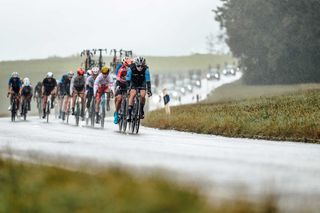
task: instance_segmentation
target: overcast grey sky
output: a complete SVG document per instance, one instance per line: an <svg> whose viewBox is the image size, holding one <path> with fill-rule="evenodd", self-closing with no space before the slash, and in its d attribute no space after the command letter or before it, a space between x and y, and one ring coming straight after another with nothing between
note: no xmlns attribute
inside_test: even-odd
<svg viewBox="0 0 320 213"><path fill-rule="evenodd" d="M39 58L56 55L61 56L67 56L78 52L85 48L116 48L133 49L136 53L146 55L186 55L192 52L206 53L206 36L211 32L218 35L219 25L213 19L214 15L210 10L221 4L219 0L200 0L194 1L174 0L75 0L0 0L1 9L0 16L0 40L1 44L0 61L5 60Z"/></svg>

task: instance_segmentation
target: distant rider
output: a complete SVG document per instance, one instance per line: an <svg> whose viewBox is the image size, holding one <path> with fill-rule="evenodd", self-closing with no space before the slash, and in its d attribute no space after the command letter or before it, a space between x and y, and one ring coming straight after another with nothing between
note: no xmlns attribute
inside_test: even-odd
<svg viewBox="0 0 320 213"><path fill-rule="evenodd" d="M30 103L32 98L33 92L32 94L33 89L29 78L25 77L27 78L24 78L22 87L21 88L19 93L21 98L21 102L22 104L25 99L26 99L27 103L27 110L30 111L31 109L31 105ZM20 112L21 114L22 112L22 105L21 103Z"/></svg>
<svg viewBox="0 0 320 213"><path fill-rule="evenodd" d="M110 96L108 93L111 89L112 83L113 85L113 80L111 76L112 75L109 75L110 70L107 66L103 66L105 67L102 67L101 72L96 79L94 83L94 95L96 99L96 123L99 123L99 109L102 95L106 93ZM109 96L108 98L110 98Z"/></svg>
<svg viewBox="0 0 320 213"><path fill-rule="evenodd" d="M72 95L72 115L75 115L75 105L77 94L81 99L81 105L82 103L81 112L81 116L83 120L84 118L85 100L84 98L85 94L85 88L86 80L84 76L85 72L82 68L79 68L77 71L77 75L75 75L72 79L70 88L70 92Z"/></svg>
<svg viewBox="0 0 320 213"><path fill-rule="evenodd" d="M44 119L46 116L46 107L48 96L52 95L51 96L51 109L54 108L54 101L57 94L57 82L55 78L53 78L53 74L52 72L48 72L46 78L43 80L42 85L43 104L43 114L42 118Z"/></svg>
<svg viewBox="0 0 320 213"><path fill-rule="evenodd" d="M15 95L17 98L17 109L19 109L19 105L20 99L19 94L22 84L21 79L20 81L19 74L17 72L13 72L8 82L8 90L7 97L11 96L10 97L10 105L8 109L10 112L11 108L13 99L12 98L13 96L11 95Z"/></svg>
<svg viewBox="0 0 320 213"><path fill-rule="evenodd" d="M70 107L71 97L70 89L71 81L74 75L74 73L73 71L69 71L67 74L62 77L61 82L62 85L60 86L64 87L65 94L64 97L63 103L62 116L62 120L65 120L65 115L68 111L69 107Z"/></svg>
<svg viewBox="0 0 320 213"><path fill-rule="evenodd" d="M122 98L122 93L127 91L128 87L126 79L128 69L132 62L129 58L125 61L124 61L121 67L118 72L116 79L115 90L115 104L114 123L117 124L118 124L119 117L118 119L119 114L120 113L118 113L121 106Z"/></svg>
<svg viewBox="0 0 320 213"><path fill-rule="evenodd" d="M95 80L97 77L99 73L99 68L97 67L93 67L91 71L91 75L87 78L86 83L86 98L87 102L86 107L87 108L89 109L90 107L90 103L91 105L92 98L94 95L94 84Z"/></svg>

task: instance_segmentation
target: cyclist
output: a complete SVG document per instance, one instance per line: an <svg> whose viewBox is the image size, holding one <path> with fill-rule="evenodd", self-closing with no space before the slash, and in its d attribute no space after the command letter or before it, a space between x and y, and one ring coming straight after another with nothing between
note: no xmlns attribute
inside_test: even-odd
<svg viewBox="0 0 320 213"><path fill-rule="evenodd" d="M25 98L27 101L27 110L29 111L31 110L30 101L31 103L33 92L32 94L33 89L31 84L29 78L24 78L22 87L21 88L19 93L21 98L21 102L22 104ZM21 103L20 112L21 114L22 112L22 105Z"/></svg>
<svg viewBox="0 0 320 213"><path fill-rule="evenodd" d="M52 95L51 96L51 109L54 108L54 100L57 93L57 82L55 78L53 78L53 74L52 72L48 72L46 78L43 80L42 84L42 88L43 106L43 114L42 118L44 119L46 116L46 107L48 96Z"/></svg>
<svg viewBox="0 0 320 213"><path fill-rule="evenodd" d="M70 102L71 98L70 88L72 77L73 79L74 73L73 71L69 71L67 74L62 77L61 81L62 87L64 87L65 94L64 96L63 103L62 116L62 120L65 120L65 115L68 110L68 106Z"/></svg>
<svg viewBox="0 0 320 213"><path fill-rule="evenodd" d="M59 119L61 118L62 114L62 106L65 93L65 88L64 88L61 80L57 80L57 91L58 97L59 113Z"/></svg>
<svg viewBox="0 0 320 213"><path fill-rule="evenodd" d="M13 93L17 98L17 109L19 109L19 98L20 100L19 94L22 84L21 79L20 81L19 74L17 72L13 72L8 82L8 91L7 96L8 98L10 94L10 105L8 109L10 112L11 108L13 99L12 98Z"/></svg>
<svg viewBox="0 0 320 213"><path fill-rule="evenodd" d="M128 109L128 121L131 122L131 115L133 107L133 102L137 92L136 88L139 87L145 88L140 90L141 98L141 109L140 107L141 115L141 119L144 119L144 110L145 100L146 90L147 88L147 93L149 97L152 96L151 87L151 81L149 68L146 64L146 59L140 56L134 59L134 63L130 65L130 67L127 73L127 75L126 79L130 89L130 91Z"/></svg>
<svg viewBox="0 0 320 213"><path fill-rule="evenodd" d="M131 59L128 57L124 57L121 62L122 63L120 63L117 65L115 75L117 76L120 69L124 64L129 62L130 60L130 65L132 63L132 59Z"/></svg>
<svg viewBox="0 0 320 213"><path fill-rule="evenodd" d="M34 89L34 94L33 92L34 96L33 95L34 99L35 101L35 99L40 100L42 96L42 82L39 81ZM37 100L37 107L37 108L41 107L38 105L39 102L41 105L40 101L38 102Z"/></svg>
<svg viewBox="0 0 320 213"><path fill-rule="evenodd" d="M86 83L86 95L87 103L86 107L89 109L90 108L90 104L92 100L92 98L94 95L94 84L95 80L97 77L99 73L99 68L97 67L93 67L91 71L91 75L87 78Z"/></svg>
<svg viewBox="0 0 320 213"><path fill-rule="evenodd" d="M70 92L72 95L72 115L75 115L75 104L76 98L78 94L81 99L81 105L82 103L81 112L81 116L83 120L84 118L84 113L85 101L84 97L85 93L85 86L86 80L84 76L85 72L82 68L79 68L77 71L77 75L75 75L72 79L70 88Z"/></svg>
<svg viewBox="0 0 320 213"><path fill-rule="evenodd" d="M128 69L132 62L129 58L123 62L123 64L119 70L116 78L115 91L115 104L114 123L117 124L118 124L118 113L121 106L122 98L122 91L125 90L126 92L127 88L127 84L126 77Z"/></svg>
<svg viewBox="0 0 320 213"><path fill-rule="evenodd" d="M113 79L112 79L111 75L109 75L110 70L107 66L103 66L105 67L102 67L101 72L95 80L94 85L94 95L96 99L96 123L99 123L99 108L101 100L102 95L105 93L107 93L108 99L110 99L110 94L108 93L113 83Z"/></svg>

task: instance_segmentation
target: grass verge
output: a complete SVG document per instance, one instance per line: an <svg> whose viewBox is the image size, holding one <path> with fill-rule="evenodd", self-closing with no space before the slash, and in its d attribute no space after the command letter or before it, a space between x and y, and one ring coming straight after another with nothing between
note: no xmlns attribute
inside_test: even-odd
<svg viewBox="0 0 320 213"><path fill-rule="evenodd" d="M266 199L266 201L258 205L252 202L241 200L230 200L217 204L208 204L207 200L203 197L195 187L185 186L166 179L158 175L140 178L136 178L127 172L116 168L100 171L94 174L90 174L66 170L53 167L26 164L6 159L6 160L0 158L0 212L140 212L231 212L240 213L244 212L248 213L261 212L278 212L278 208L274 199Z"/></svg>
<svg viewBox="0 0 320 213"><path fill-rule="evenodd" d="M236 137L255 138L272 140L293 141L316 143L320 143L320 89L301 91L290 94L271 97L263 97L239 101L215 103L204 103L193 105L187 105L172 108L172 116L166 117L163 110L154 111L149 114L143 124L147 126L163 129L171 129L199 133L219 135L230 137Z"/></svg>

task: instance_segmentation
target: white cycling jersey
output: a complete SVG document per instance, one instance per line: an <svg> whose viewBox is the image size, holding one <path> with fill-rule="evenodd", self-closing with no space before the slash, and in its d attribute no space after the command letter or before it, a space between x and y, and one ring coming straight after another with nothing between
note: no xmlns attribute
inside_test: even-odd
<svg viewBox="0 0 320 213"><path fill-rule="evenodd" d="M99 87L104 86L109 86L107 87L111 88L113 84L113 80L110 74L108 75L103 75L101 72L96 79L94 83L94 96L96 96L97 91Z"/></svg>

